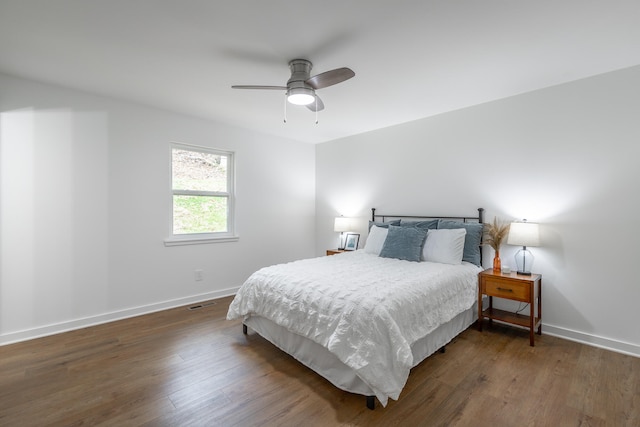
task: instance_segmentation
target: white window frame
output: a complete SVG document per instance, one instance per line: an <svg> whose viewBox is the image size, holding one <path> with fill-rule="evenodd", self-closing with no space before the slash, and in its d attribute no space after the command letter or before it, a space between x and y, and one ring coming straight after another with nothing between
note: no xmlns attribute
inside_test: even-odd
<svg viewBox="0 0 640 427"><path fill-rule="evenodd" d="M186 190L173 190L173 177L171 172L170 194L171 218L169 226L171 237L164 239L165 246L171 246L216 243L239 241L239 237L235 231L235 153L230 151L176 142L171 142L169 152L170 168L173 172L173 150L178 149L225 156L227 157L227 192L221 192L200 191ZM173 195L194 195L221 196L227 198L227 232L222 232L193 233L185 234L173 234Z"/></svg>

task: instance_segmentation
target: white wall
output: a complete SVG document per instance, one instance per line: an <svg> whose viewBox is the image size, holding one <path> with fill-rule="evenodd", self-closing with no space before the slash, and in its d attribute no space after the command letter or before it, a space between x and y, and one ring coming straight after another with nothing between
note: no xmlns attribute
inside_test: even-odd
<svg viewBox="0 0 640 427"><path fill-rule="evenodd" d="M478 207L485 207L487 222L495 216L508 220L525 218L541 223L542 247L530 248L536 257L534 270L543 274L543 332L583 341L640 356L640 330L638 323L640 288L637 272L639 231L638 226L640 170L638 163L640 155L640 66L449 113L319 145L316 150L317 237L316 255L336 245L337 235L332 232L332 218L337 214L361 217L361 236L367 235L365 225L372 206L380 213L413 214L474 214ZM517 248L504 245L502 249L502 261L514 265L513 256ZM485 266L489 266L493 255L490 248L485 248Z"/></svg>
<svg viewBox="0 0 640 427"><path fill-rule="evenodd" d="M232 294L254 270L266 265L314 255L315 221L315 147L163 111L2 75L0 79L0 344L200 300ZM236 152L238 242L172 247L165 247L163 241L171 231L170 142L175 141L230 150ZM204 270L204 281L194 281L194 269Z"/></svg>

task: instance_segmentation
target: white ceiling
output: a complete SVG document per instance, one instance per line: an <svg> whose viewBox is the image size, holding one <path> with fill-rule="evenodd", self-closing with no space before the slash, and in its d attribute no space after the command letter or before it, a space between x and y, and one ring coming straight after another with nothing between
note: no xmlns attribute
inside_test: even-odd
<svg viewBox="0 0 640 427"><path fill-rule="evenodd" d="M360 133L618 69L640 64L640 0L599 0L424 0L420 1L318 0L0 0L0 72L16 75L146 104L305 142L316 143ZM310 59L314 65L312 75L346 65L357 73L353 79L318 91L326 106L316 126L314 114L303 107L288 107L288 122L283 124L284 94L277 91L231 90L232 84L284 85L289 76L288 61L295 58Z"/></svg>

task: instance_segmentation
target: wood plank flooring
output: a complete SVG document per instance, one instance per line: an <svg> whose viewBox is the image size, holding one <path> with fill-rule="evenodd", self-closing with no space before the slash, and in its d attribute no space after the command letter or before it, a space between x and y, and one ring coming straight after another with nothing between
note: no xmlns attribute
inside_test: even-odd
<svg viewBox="0 0 640 427"><path fill-rule="evenodd" d="M7 346L0 347L0 426L341 426L640 426L640 359L544 335L536 337L536 347L529 347L528 331L495 324L479 332L472 326L447 346L446 354L436 353L413 370L399 400L372 411L366 409L364 397L341 391L251 331L245 337L239 321L225 321L230 298L224 298L209 306L194 311L183 307Z"/></svg>

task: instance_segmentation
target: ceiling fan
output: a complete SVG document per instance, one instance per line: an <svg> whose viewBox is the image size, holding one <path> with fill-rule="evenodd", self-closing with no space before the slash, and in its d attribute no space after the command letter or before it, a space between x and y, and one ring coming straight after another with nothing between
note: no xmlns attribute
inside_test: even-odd
<svg viewBox="0 0 640 427"><path fill-rule="evenodd" d="M312 62L302 59L294 59L289 62L289 66L291 71L291 76L287 82L286 86L235 85L231 88L239 89L286 90L286 93L288 102L296 105L303 105L312 111L316 112L324 109L324 105L322 101L316 93L316 90L337 84L354 77L355 73L350 69L345 67L332 70L311 77L310 72L312 68Z"/></svg>

